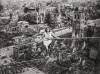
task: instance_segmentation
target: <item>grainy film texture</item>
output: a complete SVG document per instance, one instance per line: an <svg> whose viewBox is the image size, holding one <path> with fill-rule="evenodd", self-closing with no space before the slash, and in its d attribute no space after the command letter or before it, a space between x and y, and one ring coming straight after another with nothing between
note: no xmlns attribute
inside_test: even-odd
<svg viewBox="0 0 100 74"><path fill-rule="evenodd" d="M0 0L0 74L100 74L100 45L100 0Z"/></svg>

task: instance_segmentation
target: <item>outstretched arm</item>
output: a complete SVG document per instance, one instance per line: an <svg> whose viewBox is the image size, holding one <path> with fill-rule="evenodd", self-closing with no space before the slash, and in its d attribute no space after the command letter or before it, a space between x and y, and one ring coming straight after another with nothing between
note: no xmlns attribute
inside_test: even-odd
<svg viewBox="0 0 100 74"><path fill-rule="evenodd" d="M58 39L60 38L54 34L54 33L53 31L51 35L55 38Z"/></svg>

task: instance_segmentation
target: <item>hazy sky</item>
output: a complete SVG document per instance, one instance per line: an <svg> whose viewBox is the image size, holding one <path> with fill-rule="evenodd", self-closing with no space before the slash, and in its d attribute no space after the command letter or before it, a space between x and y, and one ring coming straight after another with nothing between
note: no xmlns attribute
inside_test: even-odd
<svg viewBox="0 0 100 74"><path fill-rule="evenodd" d="M8 1L14 2L17 1L21 1L30 2L37 1L35 2L40 1L47 1L45 2L50 1L62 1L60 0L0 0L2 3L3 4L7 4Z"/></svg>
<svg viewBox="0 0 100 74"><path fill-rule="evenodd" d="M29 1L27 2L32 1L50 1L52 0L0 0L4 5L5 3L6 5L7 1ZM57 0L57 1L58 1L59 0Z"/></svg>
<svg viewBox="0 0 100 74"><path fill-rule="evenodd" d="M82 1L80 2L87 1L91 1L93 0L0 0L1 1L2 1L3 4L6 4L7 2L8 1L25 1L29 2L34 1L66 1L70 2L75 1L73 2L78 1ZM94 0L94 1L95 1L96 0Z"/></svg>

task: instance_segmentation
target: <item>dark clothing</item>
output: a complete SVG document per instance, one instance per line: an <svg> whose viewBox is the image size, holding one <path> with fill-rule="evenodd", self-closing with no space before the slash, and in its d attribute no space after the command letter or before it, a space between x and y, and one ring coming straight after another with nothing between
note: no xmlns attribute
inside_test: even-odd
<svg viewBox="0 0 100 74"><path fill-rule="evenodd" d="M86 37L92 37L94 33L94 31L92 27L88 27L87 31L86 32Z"/></svg>

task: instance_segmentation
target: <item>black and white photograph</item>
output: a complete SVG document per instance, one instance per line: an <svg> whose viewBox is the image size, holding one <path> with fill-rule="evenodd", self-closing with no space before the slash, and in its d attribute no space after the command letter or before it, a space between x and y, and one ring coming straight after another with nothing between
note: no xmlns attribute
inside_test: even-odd
<svg viewBox="0 0 100 74"><path fill-rule="evenodd" d="M100 74L100 22L100 0L0 0L0 74Z"/></svg>

